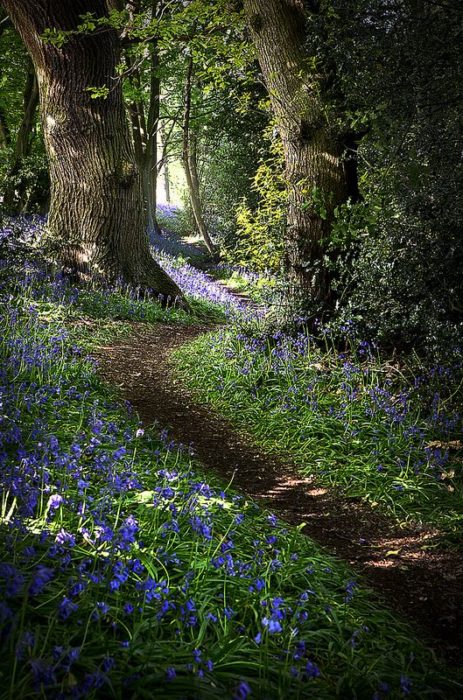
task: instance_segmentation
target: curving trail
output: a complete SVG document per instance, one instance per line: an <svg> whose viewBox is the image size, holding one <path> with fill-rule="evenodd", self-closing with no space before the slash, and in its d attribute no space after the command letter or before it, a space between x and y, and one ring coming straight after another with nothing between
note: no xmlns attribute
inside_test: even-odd
<svg viewBox="0 0 463 700"><path fill-rule="evenodd" d="M281 518L294 525L305 524L302 532L323 545L331 552L351 563L390 606L421 628L422 635L448 662L460 664L463 650L463 562L459 552L439 548L437 532L430 529L408 526L402 529L395 523L358 499L344 499L334 491L317 487L314 480L301 477L294 466L280 458L261 452L246 435L241 434L228 422L212 412L209 407L199 404L174 375L169 360L172 351L212 328L203 326L183 327L178 325L133 323L131 335L110 345L100 347L95 355L104 378L121 389L123 396L130 401L146 425L156 422L167 429L177 441L192 445L196 456L205 471L211 471L228 481L232 480L233 487L261 502Z"/></svg>

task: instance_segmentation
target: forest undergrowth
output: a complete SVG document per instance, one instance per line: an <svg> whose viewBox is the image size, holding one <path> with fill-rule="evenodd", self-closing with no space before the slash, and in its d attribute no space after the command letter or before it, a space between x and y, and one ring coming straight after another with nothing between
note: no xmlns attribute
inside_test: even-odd
<svg viewBox="0 0 463 700"><path fill-rule="evenodd" d="M1 395L0 456L2 467L0 593L2 698L149 698L202 698L336 698L460 697L461 687L409 627L380 605L347 565L332 557L299 532L200 470L186 446L176 445L164 430L142 428L137 418L97 376L91 349L125 331L131 319L178 324L223 318L229 310L198 301L196 317L176 309L165 309L155 300L139 300L123 290L77 290L61 277L50 277L37 263L4 258L0 268L1 315L0 374ZM220 354L229 336L226 331L219 341L204 340L208 354L218 353L210 372L224 365Z"/></svg>
<svg viewBox="0 0 463 700"><path fill-rule="evenodd" d="M238 426L248 432L259 445L267 450L291 456L305 476L315 476L320 484L339 487L347 496L362 497L402 521L412 520L439 527L450 542L459 543L463 516L461 383L461 362L424 369L414 359L414 366L387 360L368 342L360 341L346 329L342 353L332 341L328 330L322 343L303 332L291 337L279 331L249 330L242 324L198 339L176 351L176 369L182 379L202 400L210 403Z"/></svg>

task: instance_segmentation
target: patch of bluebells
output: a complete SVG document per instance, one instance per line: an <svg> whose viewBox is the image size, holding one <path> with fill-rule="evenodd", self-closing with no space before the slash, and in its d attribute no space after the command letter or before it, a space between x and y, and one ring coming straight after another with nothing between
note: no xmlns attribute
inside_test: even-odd
<svg viewBox="0 0 463 700"><path fill-rule="evenodd" d="M347 667L328 667L324 660L337 647L341 652L361 620L378 615L352 581L307 540L290 536L273 515L261 514L256 506L205 482L191 470L188 448L180 449L166 432L154 437L109 398L95 376L93 363L86 360L57 320L43 319L23 301L33 293L38 278L18 281L19 296L3 293L0 314L0 465L1 469L0 574L0 671L9 679L12 693L35 694L58 700L102 696L115 690L118 695L157 691L173 698L183 696L186 687L194 688L194 697L203 697L213 687L223 697L276 696L283 690L296 697L310 681L321 698L331 691L338 673L347 673ZM368 682L373 690L383 681L398 689L413 674L412 690L426 688L429 660L426 654L403 674L399 660L406 654L391 632L392 621L386 612L374 634L354 652L360 655L351 671L353 693L365 687L363 668L377 668ZM61 280L42 288L42 300L64 304ZM238 639L247 646L243 654L235 644ZM342 610L343 630L335 613ZM238 668L234 678L230 667Z"/></svg>
<svg viewBox="0 0 463 700"><path fill-rule="evenodd" d="M117 281L113 284L98 287L90 292L86 289L79 289L70 286L67 278L59 275L51 280L38 261L26 262L28 273L20 284L29 285L32 280L36 282L31 291L31 296L37 300L51 297L55 301L65 303L73 302L85 312L98 317L111 318L132 318L138 320L152 319L152 304L140 303L138 291L127 286L121 281ZM265 309L250 305L216 282L212 277L185 261L186 252L193 255L197 248L179 242L175 236L169 236L167 232L161 235L151 232L152 246L151 250L154 257L185 294L218 306L223 310L228 318L238 318L251 319L265 315ZM17 246L19 241L26 251L29 258L33 249L42 239L46 222L46 217L35 217L28 219L14 219L1 231L4 239L8 244L6 251L10 256L12 247ZM169 316L175 315L176 311L175 306L163 310L163 314ZM6 257L2 264L6 267L11 266ZM160 294L159 300L162 304L166 300ZM1 248L0 249L0 270L2 265ZM160 321L162 315L158 314Z"/></svg>
<svg viewBox="0 0 463 700"><path fill-rule="evenodd" d="M164 578L156 579L144 563L147 553L141 521L132 511L138 493L146 493L145 475L133 469L134 453L144 435L138 426L131 430L113 418L113 405L95 398L85 372L76 389L74 372L69 378L62 363L65 334L40 322L36 314L24 316L10 299L3 308L3 331L9 330L2 348L2 410L5 414L0 424L4 543L3 556L8 560L0 565L0 587L4 604L2 611L6 641L25 662L18 673L18 682L27 682L28 673L33 690L45 689L48 696L63 697L53 690L78 658L85 667L85 648L70 652L61 640L74 637L74 627L86 618L111 629L119 650L128 646L120 636L128 624L118 627L119 609L127 619L149 615L152 625L175 622L185 629L198 627L200 622L197 605L189 596L190 576L180 577L173 591ZM207 551L215 538L213 512L204 504L226 496L188 474L164 467L152 475L159 483L152 490L152 500L163 535L168 524L171 544L180 533ZM15 630L20 623L26 590L32 604L52 606L60 625L60 643L36 658L31 632L21 630L20 641L14 642ZM106 684L118 663L105 657L98 671L78 675L69 697L84 697ZM229 537L218 545L229 576L249 578L252 562L232 561L233 540ZM54 435L57 396L61 415L75 416L78 428L70 437ZM165 573L173 564L173 577L182 559L170 552L171 545L161 537L157 555ZM207 617L210 625L222 618L231 621L236 613L217 596L216 611ZM213 672L213 659L206 659L204 668L192 669L179 663L174 674L195 673L201 678ZM160 437L166 463L178 451L165 432ZM71 351L68 358L70 365L83 361ZM233 522L236 528L243 514L238 512ZM168 667L167 676L172 681L172 667ZM218 567L211 556L212 571ZM196 666L200 659L196 650Z"/></svg>
<svg viewBox="0 0 463 700"><path fill-rule="evenodd" d="M281 331L260 335L249 334L241 330L223 330L212 336L201 338L193 345L180 351L180 363L187 381L200 390L206 398L220 395L222 408L225 400L231 414L242 419L248 428L250 423L260 441L285 451L289 449L304 468L312 470L316 461L318 474L329 483L338 483L358 489L359 480L367 483L366 490L376 500L385 500L390 504L400 502L414 514L423 515L419 509L431 502L437 504L434 516L440 522L462 519L463 511L454 486L460 472L452 460L456 453L452 446L463 439L463 415L456 402L452 405L444 398L455 393L450 380L459 376L461 366L437 373L439 379L445 375L447 391L446 395L435 392L427 404L424 392L436 379L434 370L428 371L419 380L406 383L400 375L384 369L373 347L366 342L356 343L350 352L321 351L314 338L303 332L291 337ZM342 455L333 458L332 444L342 444ZM214 376L207 370L214 366ZM307 455L311 456L306 468Z"/></svg>
<svg viewBox="0 0 463 700"><path fill-rule="evenodd" d="M182 242L177 236L166 229L163 229L161 234L153 230L149 232L149 237L151 245L153 246L155 250L167 255L184 260L188 258L196 258L204 256L204 252L198 245Z"/></svg>
<svg viewBox="0 0 463 700"><path fill-rule="evenodd" d="M195 298L208 301L223 307L229 319L244 317L250 320L256 317L261 317L266 314L266 309L256 307L247 303L222 286L206 273L201 271L187 262L179 262L173 255L156 248L152 248L153 254L161 266L185 293Z"/></svg>

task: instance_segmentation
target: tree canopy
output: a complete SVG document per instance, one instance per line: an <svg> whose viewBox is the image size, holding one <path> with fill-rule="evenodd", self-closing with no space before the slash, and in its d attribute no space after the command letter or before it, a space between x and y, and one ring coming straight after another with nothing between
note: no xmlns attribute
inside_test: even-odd
<svg viewBox="0 0 463 700"><path fill-rule="evenodd" d="M153 275L142 228L161 233L155 214L160 175L180 167L185 171L185 214L192 229L199 232L212 256L281 274L289 316L305 317L313 327L328 320L355 318L366 333L391 346L438 346L438 337L457 337L462 320L461 153L461 56L458 47L462 24L461 6L453 2L390 2L357 0L353 3L249 0L101 2L98 8L90 3L59 4L59 11L39 4L33 16L21 3L4 2L1 29L3 91L0 106L3 206L6 213L47 211L51 176L51 206L48 228L66 267L87 266L175 296L180 291ZM78 59L88 51L84 74L78 78ZM62 61L76 60L71 81ZM62 82L57 98L64 103L53 108L53 88ZM22 34L29 58L13 26ZM103 207L113 197L115 205Z"/></svg>

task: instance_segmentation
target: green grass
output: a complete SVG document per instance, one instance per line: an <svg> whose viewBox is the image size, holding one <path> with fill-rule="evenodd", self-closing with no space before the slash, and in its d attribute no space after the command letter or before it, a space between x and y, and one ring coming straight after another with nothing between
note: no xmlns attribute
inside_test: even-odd
<svg viewBox="0 0 463 700"><path fill-rule="evenodd" d="M190 307L190 312L174 307L166 308L148 298L142 299L136 299L129 293L123 290L102 291L97 289L85 289L80 291L76 306L76 311L96 319L130 320L151 323L175 323L189 325L200 322L207 323L223 323L226 318L224 311L220 306L204 300L188 297L187 301Z"/></svg>
<svg viewBox="0 0 463 700"><path fill-rule="evenodd" d="M460 452L447 449L449 442L461 436L461 417L450 411L449 400L436 394L427 406L424 399L432 393L428 379L415 377L415 383L406 381L399 370L372 357L360 359L351 354L340 357L328 348L322 351L302 336L293 341L280 335L270 338L256 338L231 330L203 337L177 351L175 364L177 371L189 387L195 390L202 401L208 402L250 434L259 445L269 450L291 456L304 474L316 475L320 483L339 487L348 495L362 497L392 514L401 521L412 519L439 526L449 536L459 536L463 519L463 486Z"/></svg>
<svg viewBox="0 0 463 700"><path fill-rule="evenodd" d="M139 422L98 377L94 365L75 345L77 332L87 349L101 342L103 334L128 328L101 315L99 294L77 307L67 288L30 276L13 297L4 294L0 323L0 370L3 406L0 425L2 470L0 562L2 641L0 698L220 698L244 698L250 690L252 698L357 698L460 697L461 689L408 627L380 605L349 567L325 553L313 542L215 480L201 473L201 468L163 432L140 430ZM84 309L86 318L93 310L99 322L89 330L75 323Z"/></svg>
<svg viewBox="0 0 463 700"><path fill-rule="evenodd" d="M259 277L256 275L254 280L248 276L244 276L235 270L231 270L225 267L213 267L207 271L214 279L222 281L230 290L239 293L245 293L254 301L258 303L267 303L272 296L277 285L276 280L265 276Z"/></svg>

